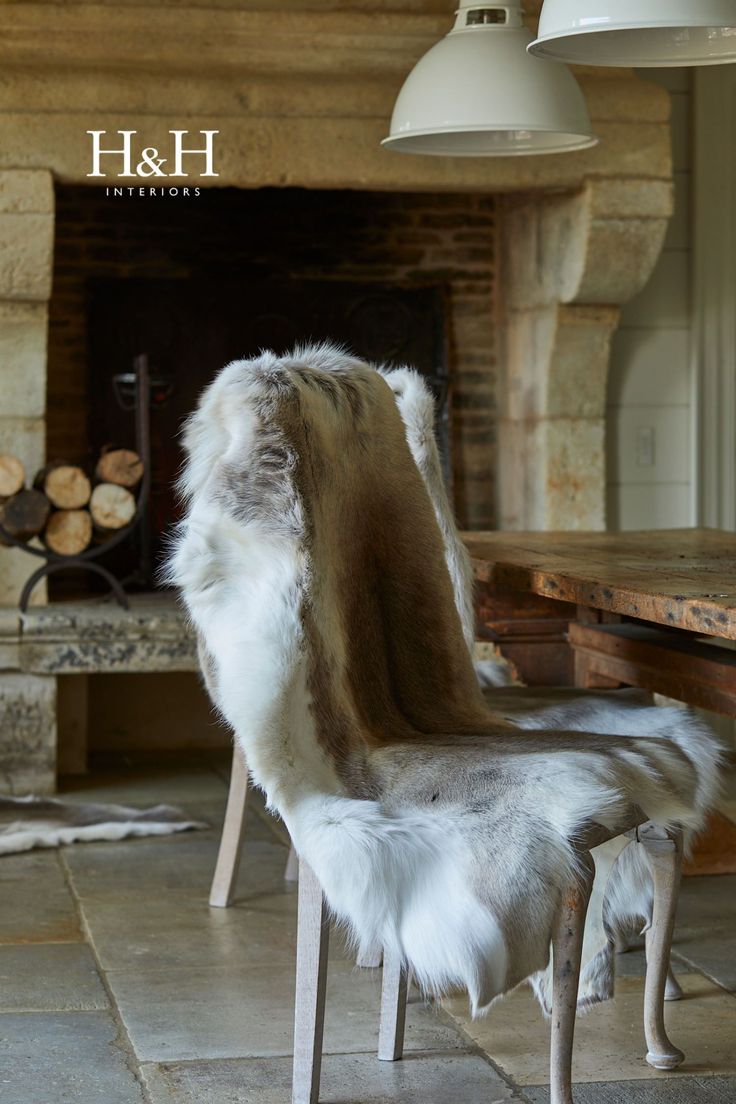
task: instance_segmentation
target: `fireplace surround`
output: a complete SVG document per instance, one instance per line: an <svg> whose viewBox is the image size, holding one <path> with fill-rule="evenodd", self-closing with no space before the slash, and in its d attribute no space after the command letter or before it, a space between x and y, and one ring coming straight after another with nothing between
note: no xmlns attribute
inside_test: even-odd
<svg viewBox="0 0 736 1104"><path fill-rule="evenodd" d="M113 204L176 205L176 218L186 219L204 196L106 196L105 187L118 181L90 181L90 130L135 130L145 146L166 149L172 129L216 130L216 179L166 178L163 185L223 189L239 203L281 191L286 206L292 189L364 211L380 232L434 234L437 240L413 245L438 254L400 271L418 270L427 286L462 284L460 250L481 250L486 260L468 260L475 274L485 265L473 304L453 303L447 317L449 379L455 411L451 449L456 500L463 525L514 528L602 528L605 523L604 415L610 344L622 305L646 283L660 251L673 203L668 94L627 70L577 70L601 144L581 153L536 157L458 160L398 155L380 148L397 91L417 58L448 29L452 14L444 0L341 0L318 6L295 0L207 0L189 9L163 1L147 5L145 22L135 4L8 4L0 8L0 318L1 441L34 472L51 452L64 451L84 416L85 364L77 354L81 268L113 266L124 244L113 224ZM23 668L18 645L23 629L14 606L29 565L24 554L0 548L0 711L13 722L34 701L41 704L53 746L56 682L53 674ZM24 773L24 783L40 790L53 786L53 755L48 750ZM420 227L413 217L433 209L437 219L471 213L488 225ZM169 256L161 258L164 279L187 250L182 230L169 232ZM128 274L141 262L132 237ZM396 283L395 256L381 279ZM480 234L484 242L458 240L464 232ZM534 25L540 4L531 3L528 19Z"/></svg>

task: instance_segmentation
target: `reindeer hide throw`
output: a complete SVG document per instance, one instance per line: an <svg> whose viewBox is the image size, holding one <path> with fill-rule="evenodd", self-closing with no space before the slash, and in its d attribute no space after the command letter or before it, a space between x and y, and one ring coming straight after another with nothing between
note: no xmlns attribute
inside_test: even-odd
<svg viewBox="0 0 736 1104"><path fill-rule="evenodd" d="M420 985L433 993L464 986L475 1012L531 977L544 1005L551 935L563 893L576 873L575 839L591 820L616 830L640 807L651 819L697 829L715 788L717 752L709 731L682 708L652 709L639 698L567 697L512 708L514 689L482 691L471 661L472 613L468 560L455 529L437 465L431 396L411 370L379 371L328 345L230 363L205 392L185 431L187 462L181 486L187 507L169 565L198 633L203 670L214 702L235 732L255 781L287 824L299 854L316 872L332 909L360 943L390 947L404 955ZM610 935L618 922L647 923L651 892L633 849L619 842L596 860L603 874L613 864L604 904L602 883L594 899L581 996L584 1002L607 996Z"/></svg>

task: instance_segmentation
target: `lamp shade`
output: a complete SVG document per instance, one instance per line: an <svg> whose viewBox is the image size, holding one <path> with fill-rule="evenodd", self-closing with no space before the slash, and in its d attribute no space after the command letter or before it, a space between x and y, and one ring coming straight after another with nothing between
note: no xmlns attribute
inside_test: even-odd
<svg viewBox="0 0 736 1104"><path fill-rule="evenodd" d="M539 58L606 66L660 67L719 64L736 61L736 0L545 0L540 18L538 37L529 47L529 52Z"/></svg>
<svg viewBox="0 0 736 1104"><path fill-rule="evenodd" d="M401 89L394 108L389 135L381 144L392 149L409 153L451 156L501 156L563 152L595 145L584 95L572 75L564 66L531 57L526 51L532 37L522 23L520 0L499 5L462 0L452 31L419 60Z"/></svg>

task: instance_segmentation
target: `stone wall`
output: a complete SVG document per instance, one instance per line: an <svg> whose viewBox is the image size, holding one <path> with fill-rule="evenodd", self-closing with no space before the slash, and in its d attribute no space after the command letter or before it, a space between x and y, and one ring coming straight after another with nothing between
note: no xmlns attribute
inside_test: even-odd
<svg viewBox="0 0 736 1104"><path fill-rule="evenodd" d="M287 190L214 190L189 200L141 201L106 197L102 188L58 187L53 292L50 308L47 433L49 456L85 462L87 426L87 354L85 344L85 281L96 278L125 277L183 278L214 273L218 278L241 277L245 272L289 278L383 283L400 286L443 285L447 296L453 468L457 511L462 524L469 528L492 528L495 523L495 437L496 335L494 302L495 280L495 197L458 194L396 194Z"/></svg>
<svg viewBox="0 0 736 1104"><path fill-rule="evenodd" d="M0 174L0 448L21 458L31 478L44 461L45 447L47 304L51 290L51 265L54 224L54 201L51 174L44 171L6 172ZM0 606L16 602L19 589L28 573L28 556L20 550L3 549L0 561ZM34 596L34 601L43 601L44 591L40 586Z"/></svg>

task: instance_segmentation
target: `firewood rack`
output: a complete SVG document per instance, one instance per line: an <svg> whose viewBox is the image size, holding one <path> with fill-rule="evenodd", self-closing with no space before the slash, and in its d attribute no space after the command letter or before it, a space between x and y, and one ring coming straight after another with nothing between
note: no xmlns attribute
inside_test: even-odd
<svg viewBox="0 0 736 1104"><path fill-rule="evenodd" d="M101 577L108 583L112 595L122 608L129 609L128 598L122 582L106 567L96 561L122 543L138 528L146 529L147 523L147 508L151 485L150 412L150 374L147 354L140 354L134 358L135 396L134 402L136 450L143 463L143 473L137 496L135 513L130 522L101 544L92 546L80 553L72 555L63 555L42 547L34 547L17 539L0 525L0 535L4 543L14 546L45 561L38 569L33 572L23 586L19 601L20 611L26 612L32 591L41 580L59 572L72 569L88 571Z"/></svg>

